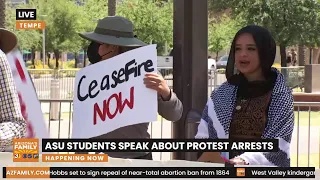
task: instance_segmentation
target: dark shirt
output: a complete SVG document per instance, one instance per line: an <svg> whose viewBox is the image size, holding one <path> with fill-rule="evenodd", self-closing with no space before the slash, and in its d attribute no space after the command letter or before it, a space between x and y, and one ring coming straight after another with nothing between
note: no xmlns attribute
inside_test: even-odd
<svg viewBox="0 0 320 180"><path fill-rule="evenodd" d="M234 109L229 131L229 138L234 140L261 139L265 128L267 124L268 114L268 109L272 92L277 75L272 73L266 80L262 81L248 82L243 76L239 75L238 84L237 98ZM229 158L231 159L245 152L230 152Z"/></svg>

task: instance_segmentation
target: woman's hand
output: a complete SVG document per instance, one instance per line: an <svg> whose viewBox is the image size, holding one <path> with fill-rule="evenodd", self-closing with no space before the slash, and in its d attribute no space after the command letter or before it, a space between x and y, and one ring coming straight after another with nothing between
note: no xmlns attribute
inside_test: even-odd
<svg viewBox="0 0 320 180"><path fill-rule="evenodd" d="M166 82L162 76L156 73L146 73L145 76L144 81L144 85L145 83L146 87L157 91L161 96L163 100L168 101L171 97L171 91Z"/></svg>
<svg viewBox="0 0 320 180"><path fill-rule="evenodd" d="M248 165L247 161L246 163L244 159L243 161L243 159L239 157L234 157L236 158L230 159L229 163L236 165Z"/></svg>

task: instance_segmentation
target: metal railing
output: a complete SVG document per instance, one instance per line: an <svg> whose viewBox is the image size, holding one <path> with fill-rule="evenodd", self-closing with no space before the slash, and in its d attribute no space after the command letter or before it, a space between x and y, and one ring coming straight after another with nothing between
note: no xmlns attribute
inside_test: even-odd
<svg viewBox="0 0 320 180"><path fill-rule="evenodd" d="M295 110L295 125L294 132L292 137L291 146L291 164L296 166L303 167L316 167L320 168L320 102L294 102Z"/></svg>
<svg viewBox="0 0 320 180"><path fill-rule="evenodd" d="M277 68L285 77L287 85L294 91L292 92L304 92L304 71L305 67L303 66L294 66L292 67L285 67ZM223 83L227 81L226 77L225 76L225 70L223 69L219 69L217 70L209 70L208 73L208 93L211 93L214 89L218 87Z"/></svg>
<svg viewBox="0 0 320 180"><path fill-rule="evenodd" d="M73 99L74 85L76 72L79 70L75 69L64 69L60 70L46 69L29 69L28 71L33 82L37 93L40 99ZM173 85L173 72L172 68L164 68L166 67L158 69L167 81L168 84L171 88Z"/></svg>
<svg viewBox="0 0 320 180"><path fill-rule="evenodd" d="M47 69L28 69L30 75L34 83L35 88L40 99L72 99L73 97L75 76L78 69L63 69L59 70ZM304 66L296 66L298 67L278 68L282 71L286 78L288 86L292 88L294 92L301 92L305 90L303 90L304 76ZM216 88L226 81L225 72L222 68L218 70L208 70L208 95ZM162 67L158 69L164 77L168 83L169 87L173 86L173 67Z"/></svg>
<svg viewBox="0 0 320 180"><path fill-rule="evenodd" d="M306 166L315 167L320 167L320 102L294 102L295 110L295 126L291 143L291 165L302 167ZM55 99L51 100L45 99L40 100L42 109L51 138L69 138L72 131L72 113L73 111L72 100L63 100ZM172 122L166 120L158 115L158 121L150 123L148 132L150 133L151 138L173 138L172 129ZM169 152L161 153L156 151L153 155L155 160L168 160L172 159L172 154ZM59 112L58 118L54 120L50 120L50 110L54 106L54 102L59 104ZM187 128L186 132L189 138L194 137L196 130ZM199 123L199 119L194 119L187 119L189 124ZM197 118L200 116L192 116Z"/></svg>

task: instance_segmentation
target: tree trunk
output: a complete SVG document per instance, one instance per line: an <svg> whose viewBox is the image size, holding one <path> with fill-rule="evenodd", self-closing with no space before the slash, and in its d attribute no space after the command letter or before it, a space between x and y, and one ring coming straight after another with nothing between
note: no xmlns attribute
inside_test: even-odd
<svg viewBox="0 0 320 180"><path fill-rule="evenodd" d="M54 53L56 62L55 65L55 69L59 69L59 51L55 50Z"/></svg>
<svg viewBox="0 0 320 180"><path fill-rule="evenodd" d="M78 53L76 52L74 52L75 61L74 68L77 68L78 60Z"/></svg>
<svg viewBox="0 0 320 180"><path fill-rule="evenodd" d="M83 67L86 67L87 65L87 46L84 50L84 63Z"/></svg>
<svg viewBox="0 0 320 180"><path fill-rule="evenodd" d="M6 18L5 14L6 16L5 10L6 12L6 0L0 0L0 28L5 28L5 16Z"/></svg>
<svg viewBox="0 0 320 180"><path fill-rule="evenodd" d="M116 14L116 0L108 0L108 16L115 16Z"/></svg>
<svg viewBox="0 0 320 180"><path fill-rule="evenodd" d="M286 52L286 46L284 44L280 44L280 48L281 62L281 68L282 66L281 71L281 72L284 76L286 80L288 76L287 69L284 67L287 67Z"/></svg>
<svg viewBox="0 0 320 180"><path fill-rule="evenodd" d="M298 65L300 66L304 66L305 65L306 55L306 49L303 45L299 45L298 50L299 56L298 54L299 58L298 56L299 59L298 62L299 60Z"/></svg>
<svg viewBox="0 0 320 180"><path fill-rule="evenodd" d="M35 66L35 50L33 47L31 50L31 61L33 66Z"/></svg>
<svg viewBox="0 0 320 180"><path fill-rule="evenodd" d="M286 54L286 46L282 44L280 44L280 48L281 62L281 67L287 67Z"/></svg>
<svg viewBox="0 0 320 180"><path fill-rule="evenodd" d="M49 64L49 62L51 58L51 54L48 52L46 52L46 56L45 63L48 64Z"/></svg>
<svg viewBox="0 0 320 180"><path fill-rule="evenodd" d="M219 52L216 52L216 57L215 61L217 62L218 60L218 56Z"/></svg>
<svg viewBox="0 0 320 180"><path fill-rule="evenodd" d="M313 51L313 56L312 54L313 60L313 64L319 64L319 62L320 48L318 47L316 48L314 48Z"/></svg>
<svg viewBox="0 0 320 180"><path fill-rule="evenodd" d="M313 59L312 55L313 55L312 51L313 53L313 48L309 48L309 64L313 64L313 60L311 59Z"/></svg>
<svg viewBox="0 0 320 180"><path fill-rule="evenodd" d="M34 62L36 54L36 51L33 47L31 50L31 60L33 60Z"/></svg>

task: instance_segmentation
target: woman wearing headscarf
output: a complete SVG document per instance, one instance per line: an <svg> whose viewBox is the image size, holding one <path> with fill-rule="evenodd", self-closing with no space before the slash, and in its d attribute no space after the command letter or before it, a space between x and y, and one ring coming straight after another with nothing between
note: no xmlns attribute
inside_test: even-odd
<svg viewBox="0 0 320 180"><path fill-rule="evenodd" d="M13 140L15 138L24 138L26 134L26 122L22 115L18 96L12 73L11 68L7 59L6 54L13 50L17 45L17 39L15 35L11 32L5 29L0 28L0 33L0 152L12 146Z"/></svg>
<svg viewBox="0 0 320 180"><path fill-rule="evenodd" d="M269 31L261 27L254 25L249 25L238 31L232 43L226 70L226 74L227 82L223 83L219 88L213 91L205 107L201 121L195 138L224 139L250 140L269 139L279 139L279 152L261 152L221 153L222 157L229 159L232 164L242 165L246 164L255 165L266 165L284 167L290 167L290 144L294 125L293 98L291 90L286 85L284 77L278 70L272 67L275 59L276 51L276 44ZM204 156L209 154L203 153L200 157Z"/></svg>
<svg viewBox="0 0 320 180"><path fill-rule="evenodd" d="M93 64L97 63L103 60L107 60L122 53L147 45L147 44L136 38L133 33L133 23L124 17L114 16L111 17L107 17L100 20L94 32L84 33L80 33L80 37L91 41L87 52L90 63ZM144 80L145 87L158 91L158 113L167 120L176 121L180 119L183 111L183 107L181 102L176 95L168 86L160 73L146 73ZM141 124L132 125L120 128L106 134L94 138L103 139L149 139L150 137L148 130L149 123L143 123ZM107 152L108 156L119 158L142 159L152 160L152 154L147 152Z"/></svg>

